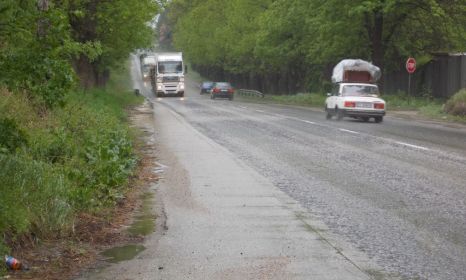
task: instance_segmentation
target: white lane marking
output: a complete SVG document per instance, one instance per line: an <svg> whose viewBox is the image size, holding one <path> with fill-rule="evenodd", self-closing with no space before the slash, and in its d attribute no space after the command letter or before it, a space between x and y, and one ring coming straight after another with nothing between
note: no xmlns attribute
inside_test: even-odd
<svg viewBox="0 0 466 280"><path fill-rule="evenodd" d="M395 143L401 145L417 149L427 151L431 150L430 149L425 147L411 144L397 141L395 141Z"/></svg>
<svg viewBox="0 0 466 280"><path fill-rule="evenodd" d="M339 131L340 129L340 131L349 133L354 134L359 134L357 135L361 134L361 133L354 131L341 128L338 128Z"/></svg>
<svg viewBox="0 0 466 280"><path fill-rule="evenodd" d="M416 149L426 151L430 151L430 149L425 147L411 144L403 142L396 141L392 139L363 133L346 129L340 128L336 128L340 131L357 135L364 135L375 138L375 139L379 139L390 142ZM310 124L315 125L326 127L331 129L334 127L319 123L293 117L274 113L271 114L280 117L290 119ZM266 112L262 110L257 109L254 111L261 113L266 113ZM244 106L239 106L239 107L244 109L248 109L248 107Z"/></svg>

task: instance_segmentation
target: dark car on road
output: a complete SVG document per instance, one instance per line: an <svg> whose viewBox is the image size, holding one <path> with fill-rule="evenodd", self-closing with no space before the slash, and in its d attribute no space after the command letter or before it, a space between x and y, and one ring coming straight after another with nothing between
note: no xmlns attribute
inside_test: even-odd
<svg viewBox="0 0 466 280"><path fill-rule="evenodd" d="M229 82L215 82L212 88L211 93L211 99L222 98L228 98L229 100L233 100L234 96L234 89Z"/></svg>
<svg viewBox="0 0 466 280"><path fill-rule="evenodd" d="M213 86L214 82L209 81L205 81L201 83L200 88L200 94L209 93L210 93L211 90Z"/></svg>

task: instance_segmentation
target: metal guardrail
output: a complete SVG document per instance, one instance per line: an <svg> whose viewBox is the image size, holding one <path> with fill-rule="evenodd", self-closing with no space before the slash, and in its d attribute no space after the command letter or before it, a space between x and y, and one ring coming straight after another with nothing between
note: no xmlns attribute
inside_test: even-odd
<svg viewBox="0 0 466 280"><path fill-rule="evenodd" d="M262 93L256 90L241 89L237 89L236 92L238 94L244 96L248 96L259 97L263 98L264 97L264 93Z"/></svg>

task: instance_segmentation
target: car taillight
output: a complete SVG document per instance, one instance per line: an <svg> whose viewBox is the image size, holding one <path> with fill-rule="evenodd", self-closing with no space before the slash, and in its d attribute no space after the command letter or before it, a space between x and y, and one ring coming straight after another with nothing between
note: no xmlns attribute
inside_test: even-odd
<svg viewBox="0 0 466 280"><path fill-rule="evenodd" d="M374 106L375 109L384 109L385 105L384 103L375 103Z"/></svg>
<svg viewBox="0 0 466 280"><path fill-rule="evenodd" d="M220 89L218 88L213 88L213 92L216 93L220 92Z"/></svg>
<svg viewBox="0 0 466 280"><path fill-rule="evenodd" d="M231 88L227 91L230 93L234 93L234 89L232 88Z"/></svg>
<svg viewBox="0 0 466 280"><path fill-rule="evenodd" d="M345 101L344 103L344 107L352 107L352 108L356 107L356 102L352 101Z"/></svg>

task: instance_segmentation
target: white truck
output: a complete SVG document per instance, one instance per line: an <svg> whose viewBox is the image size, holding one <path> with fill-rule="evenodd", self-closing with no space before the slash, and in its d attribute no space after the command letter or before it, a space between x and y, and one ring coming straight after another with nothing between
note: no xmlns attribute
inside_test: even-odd
<svg viewBox="0 0 466 280"><path fill-rule="evenodd" d="M376 81L381 77L380 69L368 62L362 60L346 59L337 64L334 69L332 78L333 86L332 92L327 94L328 96L325 102L326 119L329 119L336 115L338 121L345 117L349 117L359 119L366 122L372 117L376 123L382 122L385 115L386 105L384 100L378 97L379 91Z"/></svg>
<svg viewBox="0 0 466 280"><path fill-rule="evenodd" d="M156 60L155 67L151 69L151 74L150 72L152 88L154 93L157 97L170 96L179 96L183 98L185 89L185 66L183 61L182 52L175 52L171 53L156 53L155 56Z"/></svg>

